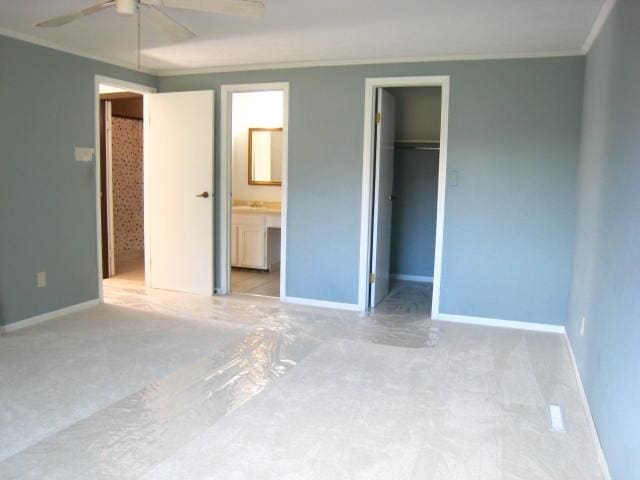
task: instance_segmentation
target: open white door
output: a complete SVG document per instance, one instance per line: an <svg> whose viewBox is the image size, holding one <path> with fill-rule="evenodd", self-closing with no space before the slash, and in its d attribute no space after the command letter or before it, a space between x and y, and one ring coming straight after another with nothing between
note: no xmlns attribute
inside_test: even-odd
<svg viewBox="0 0 640 480"><path fill-rule="evenodd" d="M213 200L214 116L214 91L209 91L149 94L148 175L145 181L148 187L147 202L149 229L150 287L209 295L214 294L213 263L214 242L213 238L214 204Z"/></svg>
<svg viewBox="0 0 640 480"><path fill-rule="evenodd" d="M371 270L373 274L370 297L370 307L376 306L389 294L390 260L392 215L395 129L395 99L388 91L378 88L377 92L376 113L376 135L374 193L373 236Z"/></svg>

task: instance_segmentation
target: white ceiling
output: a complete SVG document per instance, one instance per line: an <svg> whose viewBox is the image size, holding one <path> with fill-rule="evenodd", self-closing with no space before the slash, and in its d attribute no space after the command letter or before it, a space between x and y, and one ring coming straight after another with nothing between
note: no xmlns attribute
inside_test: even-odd
<svg viewBox="0 0 640 480"><path fill-rule="evenodd" d="M171 9L164 10L196 33L199 37L185 43L170 45L166 36L143 23L142 69L164 73L182 69L310 62L333 62L367 60L386 61L398 59L477 55L538 54L580 51L605 0L265 0L267 14L259 20ZM1 0L0 5L0 34L13 32L26 38L32 37L58 47L121 64L136 65L136 18L118 16L113 8L58 28L37 28L32 26L37 22L87 6L97 0Z"/></svg>

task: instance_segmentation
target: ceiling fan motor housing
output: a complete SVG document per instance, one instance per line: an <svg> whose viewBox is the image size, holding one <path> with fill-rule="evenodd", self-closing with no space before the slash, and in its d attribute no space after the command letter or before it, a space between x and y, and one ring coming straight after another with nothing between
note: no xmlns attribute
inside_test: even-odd
<svg viewBox="0 0 640 480"><path fill-rule="evenodd" d="M118 14L129 15L133 15L136 13L138 1L136 0L116 0L116 7Z"/></svg>

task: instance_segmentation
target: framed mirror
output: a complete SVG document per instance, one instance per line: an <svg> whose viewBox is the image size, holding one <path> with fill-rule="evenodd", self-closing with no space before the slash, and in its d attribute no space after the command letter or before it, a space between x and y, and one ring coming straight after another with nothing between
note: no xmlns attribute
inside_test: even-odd
<svg viewBox="0 0 640 480"><path fill-rule="evenodd" d="M248 141L248 184L253 185L282 186L282 162L283 132L283 128L249 128Z"/></svg>

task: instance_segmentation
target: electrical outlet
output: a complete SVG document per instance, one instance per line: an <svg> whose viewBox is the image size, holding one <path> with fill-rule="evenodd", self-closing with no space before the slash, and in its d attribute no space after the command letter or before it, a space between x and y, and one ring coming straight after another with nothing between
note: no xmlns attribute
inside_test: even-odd
<svg viewBox="0 0 640 480"><path fill-rule="evenodd" d="M46 272L37 272L37 286L38 288L42 288L46 286Z"/></svg>
<svg viewBox="0 0 640 480"><path fill-rule="evenodd" d="M581 336L584 336L586 321L586 317L583 316L581 320L581 324L580 331Z"/></svg>

